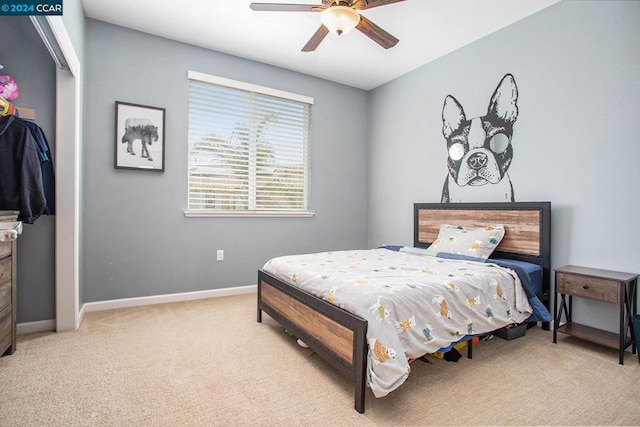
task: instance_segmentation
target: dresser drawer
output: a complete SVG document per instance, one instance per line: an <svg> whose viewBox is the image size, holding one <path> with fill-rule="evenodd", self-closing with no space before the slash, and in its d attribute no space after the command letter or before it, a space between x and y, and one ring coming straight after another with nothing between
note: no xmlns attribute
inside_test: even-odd
<svg viewBox="0 0 640 427"><path fill-rule="evenodd" d="M11 303L12 301L12 296L11 292L12 288L12 284L11 282L7 282L3 284L0 284L0 310Z"/></svg>
<svg viewBox="0 0 640 427"><path fill-rule="evenodd" d="M12 242L0 242L0 258L2 258L11 254L12 248Z"/></svg>
<svg viewBox="0 0 640 427"><path fill-rule="evenodd" d="M8 306L0 311L0 340L4 339L6 336L11 334L12 330L12 307Z"/></svg>
<svg viewBox="0 0 640 427"><path fill-rule="evenodd" d="M4 354L7 349L11 347L12 341L12 336L8 334L5 338L0 337L0 356Z"/></svg>
<svg viewBox="0 0 640 427"><path fill-rule="evenodd" d="M617 304L619 301L619 286L620 282L606 279L579 275L568 273L556 272L556 289L558 293L572 295L587 298L594 300Z"/></svg>
<svg viewBox="0 0 640 427"><path fill-rule="evenodd" d="M0 260L0 310L12 302L12 284L11 280L12 276L11 271L12 273L11 257L10 257Z"/></svg>
<svg viewBox="0 0 640 427"><path fill-rule="evenodd" d="M12 267L11 263L12 259L13 258L9 257L0 260L0 284L2 284L8 281L11 281Z"/></svg>

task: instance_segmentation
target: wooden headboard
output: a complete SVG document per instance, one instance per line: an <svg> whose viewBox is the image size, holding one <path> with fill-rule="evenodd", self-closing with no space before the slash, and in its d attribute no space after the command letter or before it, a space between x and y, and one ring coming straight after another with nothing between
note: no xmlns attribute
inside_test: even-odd
<svg viewBox="0 0 640 427"><path fill-rule="evenodd" d="M505 236L491 257L519 260L541 265L543 269L543 291L542 300L548 308L550 288L550 235L551 207L550 202L512 202L508 203L414 203L414 247L427 247L437 238L439 230L441 224L449 224L476 227L494 224L503 224L505 229Z"/></svg>

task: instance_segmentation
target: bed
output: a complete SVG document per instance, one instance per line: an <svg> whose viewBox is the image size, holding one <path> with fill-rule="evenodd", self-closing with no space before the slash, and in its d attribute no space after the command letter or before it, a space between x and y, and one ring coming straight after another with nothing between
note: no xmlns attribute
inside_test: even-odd
<svg viewBox="0 0 640 427"><path fill-rule="evenodd" d="M516 267L504 266L497 260L539 266L540 286L534 291L527 289L527 299L539 301L548 311L550 290L550 202L515 202L511 203L458 203L454 204L414 203L414 245L410 248L388 247L362 251L337 251L337 257L352 263L355 270L364 271L362 267L369 264L371 258L381 259L387 267L386 274L393 270L400 274L405 288L425 292L422 286L413 281L413 276L430 271L433 267L414 268L414 259L408 254L432 249L438 246L444 223L470 229L498 224L504 226L504 234L485 264L463 257L450 260L438 257L422 257L420 262L437 263L437 267L454 271L471 269L467 275L480 278L487 274L495 274L489 279L493 285L498 281L498 296L511 291L510 300L520 301L517 310L510 309L497 321L499 309L486 310L487 318L451 338L451 344L492 328L497 329L511 322L516 323L528 321L533 305L522 302L522 289ZM305 282L307 271L296 269L296 273L279 273L271 264L294 264L298 269L303 264L309 264L309 277L319 270L318 266L338 262L330 252L291 257L279 257L268 261L258 272L257 322L261 322L263 310L355 383L355 409L363 414L367 383L371 386L378 380L372 361L380 368L389 355L398 360L394 381L401 383L408 377L409 372L403 372L406 349L401 346L393 354L369 334L383 334L381 327L389 328L385 323L385 305L396 309L400 303L396 301L370 305L364 310L355 308L343 299L338 303L338 293L321 293L301 287ZM448 307L443 308L437 297L430 294L429 298L435 310L433 315L420 312L420 316L432 316L428 324L448 319ZM424 331L424 319L407 319L394 325L402 339L406 336L401 333L420 323L416 329ZM428 343L429 339L422 339L423 349L433 349L434 343ZM348 275L344 280L358 281L363 277ZM450 282L451 293L458 289L458 282ZM541 326L548 331L550 322L544 321ZM494 296L491 304L503 304ZM396 276L386 276L393 284ZM349 270L350 264L338 270ZM477 300L488 301L484 295ZM534 298L529 298L531 292L535 292ZM411 348L408 353L420 350ZM393 365L386 364L384 370ZM340 287L332 286L331 291Z"/></svg>

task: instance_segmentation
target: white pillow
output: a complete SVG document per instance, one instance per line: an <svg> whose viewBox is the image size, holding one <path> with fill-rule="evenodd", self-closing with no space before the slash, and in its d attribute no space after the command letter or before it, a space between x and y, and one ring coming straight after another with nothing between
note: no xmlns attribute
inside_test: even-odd
<svg viewBox="0 0 640 427"><path fill-rule="evenodd" d="M468 227L445 224L441 224L438 237L427 250L427 254L435 256L439 253L446 253L455 254L487 259L498 245L504 236L504 227L502 224L490 225L483 227Z"/></svg>

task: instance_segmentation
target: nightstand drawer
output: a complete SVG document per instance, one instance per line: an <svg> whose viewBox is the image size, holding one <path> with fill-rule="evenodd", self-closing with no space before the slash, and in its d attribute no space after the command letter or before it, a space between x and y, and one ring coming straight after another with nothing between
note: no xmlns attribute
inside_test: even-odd
<svg viewBox="0 0 640 427"><path fill-rule="evenodd" d="M568 273L556 272L556 292L563 294L567 294L587 298L594 300L617 304L619 301L619 286L620 282L601 278L584 276Z"/></svg>

